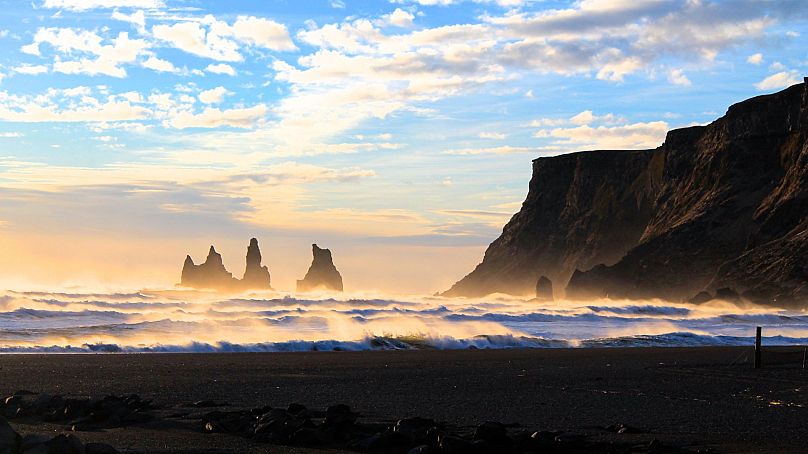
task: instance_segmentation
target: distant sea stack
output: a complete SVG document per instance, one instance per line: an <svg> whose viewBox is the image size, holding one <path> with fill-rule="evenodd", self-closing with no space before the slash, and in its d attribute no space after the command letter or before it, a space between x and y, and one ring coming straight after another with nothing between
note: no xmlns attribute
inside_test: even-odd
<svg viewBox="0 0 808 454"><path fill-rule="evenodd" d="M247 250L245 271L241 283L243 288L258 289L271 289L271 283L270 274L267 267L261 265L262 258L258 242L256 238L252 238Z"/></svg>
<svg viewBox="0 0 808 454"><path fill-rule="evenodd" d="M324 290L343 291L342 277L334 265L330 249L323 249L318 247L317 244L312 244L313 260L311 265L303 279L297 281L297 292L305 292L317 290Z"/></svg>
<svg viewBox="0 0 808 454"><path fill-rule="evenodd" d="M661 298L678 301L693 298L703 291L714 293L719 289L730 289L749 301L783 307L808 304L808 94L804 83L773 94L756 97L731 106L725 116L708 125L672 130L658 149L634 151L591 151L535 159L529 191L520 211L505 226L501 236L489 246L481 263L443 295L452 296L480 296L496 292L531 296L539 277L545 275L572 297Z"/></svg>
<svg viewBox="0 0 808 454"><path fill-rule="evenodd" d="M257 239L251 238L247 251L245 272L242 280L236 279L224 267L221 255L211 246L205 262L199 265L195 265L190 255L186 256L182 271L180 286L201 289L210 289L224 291L233 291L255 289L271 289L269 272L266 266L261 266L262 259Z"/></svg>

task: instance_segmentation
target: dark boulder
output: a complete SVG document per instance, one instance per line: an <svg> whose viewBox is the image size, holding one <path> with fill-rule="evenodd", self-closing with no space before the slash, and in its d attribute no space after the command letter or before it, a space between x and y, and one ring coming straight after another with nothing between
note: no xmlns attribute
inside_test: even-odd
<svg viewBox="0 0 808 454"><path fill-rule="evenodd" d="M554 301L553 285L551 280L545 276L541 276L538 280L536 284L536 299L540 301L545 301L549 302Z"/></svg>
<svg viewBox="0 0 808 454"><path fill-rule="evenodd" d="M697 294L689 299L688 302L692 304L703 304L710 301L714 299L710 293L706 291L702 291Z"/></svg>

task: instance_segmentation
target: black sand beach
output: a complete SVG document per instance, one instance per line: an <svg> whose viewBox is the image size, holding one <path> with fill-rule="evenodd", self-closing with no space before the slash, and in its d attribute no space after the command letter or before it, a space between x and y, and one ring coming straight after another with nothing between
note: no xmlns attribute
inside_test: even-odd
<svg viewBox="0 0 808 454"><path fill-rule="evenodd" d="M207 354L1 355L0 360L0 393L7 396L21 389L65 396L90 396L135 394L155 401L159 420L127 427L77 433L83 441L104 441L123 451L146 452L312 452L308 449L255 443L245 438L224 434L204 434L198 425L174 415L195 410L189 404L203 399L228 404L219 410L256 408L268 405L285 408L293 402L320 409L342 402L361 414L361 420L391 422L401 418L419 416L469 428L486 421L517 423L527 431L547 430L582 435L591 440L646 444L656 438L666 445L694 452L804 452L808 439L808 371L802 369L802 348L767 348L763 369L753 370L751 348L667 348L417 351ZM57 433L71 430L63 425L11 419L12 424L19 433ZM615 423L636 428L638 433L615 433Z"/></svg>

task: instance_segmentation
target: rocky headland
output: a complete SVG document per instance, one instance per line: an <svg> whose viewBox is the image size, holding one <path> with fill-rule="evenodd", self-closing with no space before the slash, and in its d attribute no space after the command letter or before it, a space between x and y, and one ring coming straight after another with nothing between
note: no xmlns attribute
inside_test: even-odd
<svg viewBox="0 0 808 454"><path fill-rule="evenodd" d="M481 263L443 295L450 296L480 296L497 292L519 295L533 295L540 276L546 276L570 297L662 298L671 300L710 299L721 289L728 289L750 302L780 306L797 306L808 301L808 96L804 82L774 94L755 97L731 106L725 115L708 125L671 130L661 146L652 150L622 151L589 151L535 159L529 191L520 211L506 224L501 235L488 248Z"/></svg>
<svg viewBox="0 0 808 454"><path fill-rule="evenodd" d="M242 280L236 278L224 267L221 255L211 246L205 262L199 265L195 265L190 255L186 256L182 271L180 285L185 287L226 291L271 289L270 274L267 267L261 265L262 258L257 239L251 238L247 251L245 272Z"/></svg>
<svg viewBox="0 0 808 454"><path fill-rule="evenodd" d="M332 252L328 249L319 248L316 244L312 244L313 261L311 265L303 279L297 281L297 292L306 292L320 290L343 291L343 284L341 275L333 263Z"/></svg>

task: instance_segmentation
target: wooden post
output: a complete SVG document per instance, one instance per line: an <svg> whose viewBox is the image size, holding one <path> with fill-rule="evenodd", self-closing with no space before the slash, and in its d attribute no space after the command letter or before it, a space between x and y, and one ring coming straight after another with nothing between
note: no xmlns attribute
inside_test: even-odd
<svg viewBox="0 0 808 454"><path fill-rule="evenodd" d="M762 327L758 326L756 330L755 351L754 366L757 369L761 368L761 341Z"/></svg>
<svg viewBox="0 0 808 454"><path fill-rule="evenodd" d="M806 369L806 361L808 354L808 348L807 346L804 350L803 354L802 369Z"/></svg>

